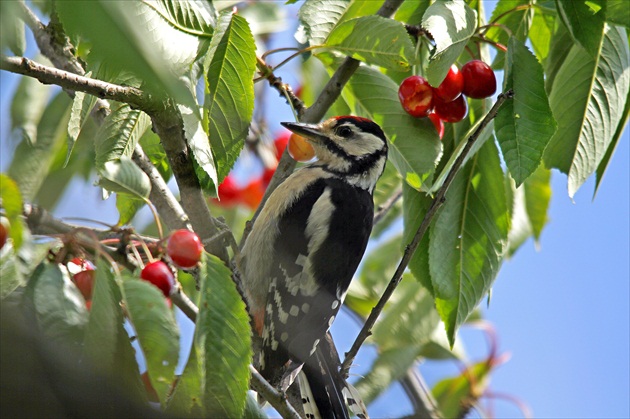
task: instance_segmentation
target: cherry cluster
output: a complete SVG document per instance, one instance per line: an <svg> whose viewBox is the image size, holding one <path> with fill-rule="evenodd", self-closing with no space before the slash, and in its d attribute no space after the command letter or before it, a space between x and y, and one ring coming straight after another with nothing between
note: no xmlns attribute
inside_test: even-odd
<svg viewBox="0 0 630 419"><path fill-rule="evenodd" d="M493 71L487 64L479 60L472 60L464 65L460 70L454 63L439 87L432 87L424 77L415 75L407 78L400 84L398 92L399 99L404 110L410 115L418 118L429 117L442 139L444 132L444 122L452 123L461 121L466 115L467 111L466 96L477 99L491 96L496 90L496 79Z"/></svg>
<svg viewBox="0 0 630 419"><path fill-rule="evenodd" d="M261 201L272 177L275 172L276 166L269 168L265 168L261 176L252 179L243 187L239 186L232 174L227 175L219 186L218 191L219 198L216 203L225 207L233 207L239 205L243 205L253 210L257 208ZM287 147L290 155L293 159L299 162L303 162L310 161L316 155L312 146L305 138L288 131L285 131L274 140L274 144L276 161L276 165Z"/></svg>
<svg viewBox="0 0 630 419"><path fill-rule="evenodd" d="M185 229L175 230L169 237L166 246L166 258L170 263L160 260L154 260L151 256L151 261L145 265L140 274L140 278L154 285L161 290L165 297L169 297L175 288L175 271L171 266L182 269L189 269L194 267L199 263L203 250L203 246L200 239L195 233ZM66 264L69 271L73 276L72 280L85 298L88 311L91 306L95 275L95 267L93 263L83 258L76 257Z"/></svg>

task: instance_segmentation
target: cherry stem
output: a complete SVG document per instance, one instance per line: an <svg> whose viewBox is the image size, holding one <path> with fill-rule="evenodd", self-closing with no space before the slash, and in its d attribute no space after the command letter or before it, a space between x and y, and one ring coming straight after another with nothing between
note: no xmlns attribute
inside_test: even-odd
<svg viewBox="0 0 630 419"><path fill-rule="evenodd" d="M530 4L526 4L524 5L520 5L508 10L501 14L491 21L490 24L494 24L509 14L519 11L528 9L534 6Z"/></svg>
<svg viewBox="0 0 630 419"><path fill-rule="evenodd" d="M155 208L151 202L147 199L145 198L144 200L147 205L152 213L153 215L154 220L155 220L158 232L158 235L161 241L164 237L163 230L161 224L159 216Z"/></svg>

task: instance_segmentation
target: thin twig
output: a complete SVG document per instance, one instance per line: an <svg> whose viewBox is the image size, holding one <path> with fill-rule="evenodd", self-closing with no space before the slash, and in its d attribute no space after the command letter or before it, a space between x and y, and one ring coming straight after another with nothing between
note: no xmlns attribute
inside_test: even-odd
<svg viewBox="0 0 630 419"><path fill-rule="evenodd" d="M373 224L376 224L383 219L388 212L392 209L402 196L402 189L400 189L396 191L395 190L394 194L389 197L387 201L380 205L376 212L375 212L373 220Z"/></svg>
<svg viewBox="0 0 630 419"><path fill-rule="evenodd" d="M474 132L470 135L461 153L455 161L444 182L438 191L412 240L406 247L402 258L391 280L376 306L372 310L350 350L346 354L340 371L344 377L348 377L350 367L360 348L365 341L371 334L371 330L394 291L401 281L404 272L437 211L445 201L445 196L451 183L462 165L475 142L488 124L496 115L502 104L514 95L511 90L499 95L496 102Z"/></svg>
<svg viewBox="0 0 630 419"><path fill-rule="evenodd" d="M283 418L302 419L295 409L288 402L286 396L279 392L265 380L255 368L251 364L249 367L251 375L251 387L265 398L265 400L273 406Z"/></svg>

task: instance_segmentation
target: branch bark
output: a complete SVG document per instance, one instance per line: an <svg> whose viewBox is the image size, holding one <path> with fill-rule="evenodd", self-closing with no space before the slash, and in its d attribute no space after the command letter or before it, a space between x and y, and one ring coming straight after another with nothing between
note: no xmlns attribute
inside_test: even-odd
<svg viewBox="0 0 630 419"><path fill-rule="evenodd" d="M465 146L451 168L443 184L437 192L430 206L412 240L406 247L402 258L391 280L377 304L372 310L350 350L346 354L340 371L344 377L348 377L349 370L361 346L371 334L371 330L394 291L402 279L403 274L419 244L438 210L443 204L449 187L475 142L487 125L496 115L502 104L514 95L511 90L499 95L496 102L477 128L469 137Z"/></svg>

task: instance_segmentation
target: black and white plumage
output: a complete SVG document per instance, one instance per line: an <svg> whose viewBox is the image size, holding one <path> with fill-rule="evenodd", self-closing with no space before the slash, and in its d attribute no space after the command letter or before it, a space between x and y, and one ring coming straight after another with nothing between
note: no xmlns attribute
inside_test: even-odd
<svg viewBox="0 0 630 419"><path fill-rule="evenodd" d="M261 212L242 250L239 264L246 294L257 332L262 338L260 373L274 385L286 389L302 366L314 354L318 344L323 340L343 302L347 289L364 253L372 227L373 213L373 192L377 181L383 171L387 157L387 141L381 128L371 120L352 116L332 118L318 125L294 123L282 123L285 127L304 137L313 145L318 161L296 171L272 193Z"/></svg>

